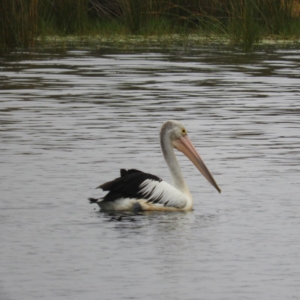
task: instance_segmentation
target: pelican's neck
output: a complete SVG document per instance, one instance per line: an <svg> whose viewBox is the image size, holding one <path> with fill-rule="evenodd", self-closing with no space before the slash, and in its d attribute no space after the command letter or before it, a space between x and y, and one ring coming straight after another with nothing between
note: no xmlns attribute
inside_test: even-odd
<svg viewBox="0 0 300 300"><path fill-rule="evenodd" d="M188 187L185 182L178 162L174 152L174 149L171 141L167 136L163 135L162 134L160 138L161 140L161 146L164 157L170 171L174 187L175 187L183 193L191 197Z"/></svg>

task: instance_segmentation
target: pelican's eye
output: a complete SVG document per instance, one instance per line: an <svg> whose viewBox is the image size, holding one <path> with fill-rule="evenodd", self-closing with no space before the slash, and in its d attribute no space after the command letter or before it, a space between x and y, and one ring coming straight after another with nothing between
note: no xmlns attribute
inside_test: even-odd
<svg viewBox="0 0 300 300"><path fill-rule="evenodd" d="M185 129L183 128L181 131L183 135L186 135L187 133Z"/></svg>

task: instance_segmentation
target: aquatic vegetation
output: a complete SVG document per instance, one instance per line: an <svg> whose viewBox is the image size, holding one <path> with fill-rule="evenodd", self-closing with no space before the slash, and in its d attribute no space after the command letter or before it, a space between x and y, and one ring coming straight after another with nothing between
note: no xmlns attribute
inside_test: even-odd
<svg viewBox="0 0 300 300"><path fill-rule="evenodd" d="M118 34L127 35L156 35L181 34L185 36L189 34L207 35L211 34L225 36L233 43L249 48L264 37L277 35L286 38L298 38L300 34L300 0L147 0L143 1L129 0L24 0L0 0L0 44L2 48L21 47L27 47L34 46L37 38L55 35L65 36L70 35L93 35L110 36Z"/></svg>
<svg viewBox="0 0 300 300"><path fill-rule="evenodd" d="M14 1L6 0L0 0L0 48L15 47L15 46L22 47L28 47L34 45L38 30L38 0L18 0Z"/></svg>

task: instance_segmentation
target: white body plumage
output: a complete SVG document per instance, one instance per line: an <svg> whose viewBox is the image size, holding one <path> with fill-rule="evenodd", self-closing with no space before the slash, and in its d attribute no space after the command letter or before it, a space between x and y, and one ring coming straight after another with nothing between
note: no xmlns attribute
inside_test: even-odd
<svg viewBox="0 0 300 300"><path fill-rule="evenodd" d="M192 197L188 190L186 195L184 194L168 183L164 181L159 181L147 179L140 185L139 193L146 195L142 198L120 198L114 201L103 201L97 202L103 211L127 211L132 210L135 203L139 203L141 210L153 210L157 211L161 210L168 211L184 211L191 210L193 206L193 202Z"/></svg>

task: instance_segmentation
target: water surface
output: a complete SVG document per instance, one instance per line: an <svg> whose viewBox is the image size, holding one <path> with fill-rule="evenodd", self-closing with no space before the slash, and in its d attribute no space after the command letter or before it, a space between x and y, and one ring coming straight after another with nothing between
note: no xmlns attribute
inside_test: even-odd
<svg viewBox="0 0 300 300"><path fill-rule="evenodd" d="M227 299L298 299L300 294L300 202L299 198L300 124L300 48L266 47L246 54L232 47L211 47L165 50L159 49L122 50L106 48L98 50L46 50L32 53L16 53L0 58L0 147L1 151L0 187L1 191L0 206L1 237L0 258L0 297L5 300L62 299L204 299L214 300ZM188 133L222 190L222 194L218 194L183 155L177 154L187 182L194 197L194 211L186 213L150 213L116 220L88 204L87 197L103 195L94 187L118 176L120 168L135 168L155 174L170 182L169 174L161 154L158 135L161 124L168 119L179 119L186 125Z"/></svg>

